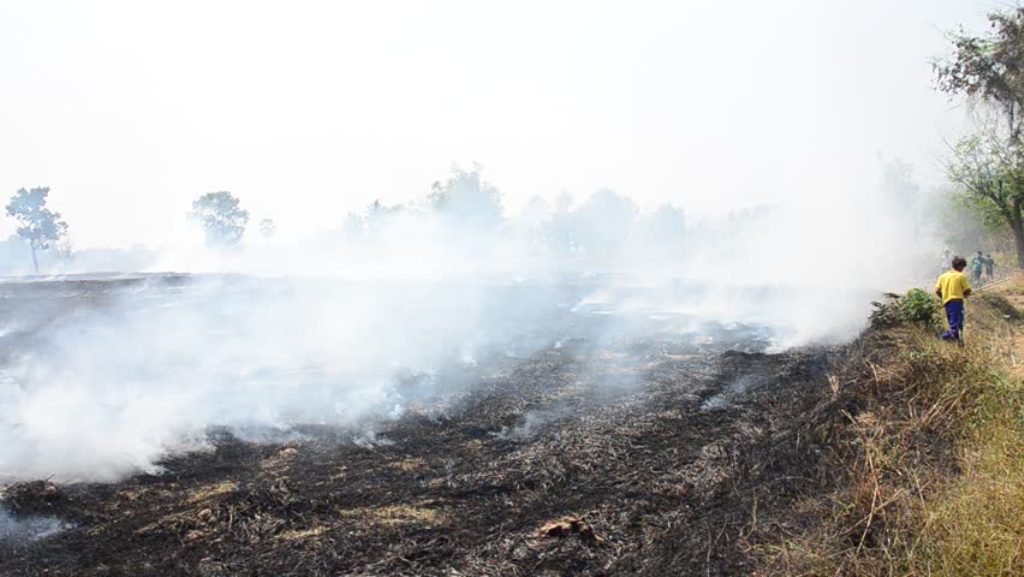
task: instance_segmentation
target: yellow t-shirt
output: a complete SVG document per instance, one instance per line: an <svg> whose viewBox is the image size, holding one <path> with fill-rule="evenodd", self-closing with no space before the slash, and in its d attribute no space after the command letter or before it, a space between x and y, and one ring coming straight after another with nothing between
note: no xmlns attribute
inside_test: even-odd
<svg viewBox="0 0 1024 577"><path fill-rule="evenodd" d="M935 288L941 290L942 300L943 305L953 300L964 300L966 291L971 289L967 275L962 272L951 270L939 276Z"/></svg>

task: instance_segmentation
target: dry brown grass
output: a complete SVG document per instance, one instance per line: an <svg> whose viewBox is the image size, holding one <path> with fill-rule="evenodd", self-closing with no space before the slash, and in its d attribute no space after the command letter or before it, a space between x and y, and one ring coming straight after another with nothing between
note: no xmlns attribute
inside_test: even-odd
<svg viewBox="0 0 1024 577"><path fill-rule="evenodd" d="M286 541L296 541L319 537L329 531L329 528L324 526L320 526L309 529L301 530L287 530L280 533L276 536L278 539Z"/></svg>
<svg viewBox="0 0 1024 577"><path fill-rule="evenodd" d="M190 492L187 498L186 502L190 504L197 504L236 491L238 487L236 482L231 481L224 481L202 487Z"/></svg>
<svg viewBox="0 0 1024 577"><path fill-rule="evenodd" d="M937 340L929 331L904 326L865 338L863 354L855 355L846 374L836 376L830 382L838 406L855 405L858 411L843 411L847 426L832 442L839 482L832 493L799 502L792 517L814 520L800 524L783 522L761 529L762 542L753 548L763 556L762 575L1024 576L1024 390L1022 386L1024 333L1016 320L1008 317L1006 294L1024 294L1024 282L1017 280L969 302L967 344L963 349Z"/></svg>
<svg viewBox="0 0 1024 577"><path fill-rule="evenodd" d="M342 517L356 517L361 518L370 523L385 525L404 525L408 524L435 525L445 520L444 514L428 506L412 505L391 505L393 506L370 507L347 509L340 509L336 512Z"/></svg>
<svg viewBox="0 0 1024 577"><path fill-rule="evenodd" d="M407 457L407 458L391 463L392 467L397 470L408 473L413 473L421 471L427 468L427 463L423 458L415 457Z"/></svg>

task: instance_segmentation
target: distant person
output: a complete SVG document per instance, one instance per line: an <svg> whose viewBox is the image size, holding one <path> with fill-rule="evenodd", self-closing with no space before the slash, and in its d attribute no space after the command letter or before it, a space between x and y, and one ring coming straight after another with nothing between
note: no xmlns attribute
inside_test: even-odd
<svg viewBox="0 0 1024 577"><path fill-rule="evenodd" d="M994 274L995 262L990 253L986 253L985 258L986 258L985 265L985 275L990 282L994 279Z"/></svg>
<svg viewBox="0 0 1024 577"><path fill-rule="evenodd" d="M971 264L971 281L975 283L980 283L982 274L985 263L985 258L980 249L972 259Z"/></svg>
<svg viewBox="0 0 1024 577"><path fill-rule="evenodd" d="M968 264L963 257L955 256L952 261L952 270L946 272L939 276L936 285L936 294L942 301L946 316L949 329L940 336L944 340L954 340L962 343L962 334L964 323L965 299L970 295L972 290L966 274L962 273Z"/></svg>

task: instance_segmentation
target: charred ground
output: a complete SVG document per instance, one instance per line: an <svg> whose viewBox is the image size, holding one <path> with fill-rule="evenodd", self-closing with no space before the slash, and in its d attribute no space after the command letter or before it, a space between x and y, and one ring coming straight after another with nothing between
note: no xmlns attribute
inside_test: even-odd
<svg viewBox="0 0 1024 577"><path fill-rule="evenodd" d="M492 359L472 373L472 385L440 401L410 407L401 418L360 428L304 427L289 439L252 444L229 431L210 431L210 449L164 460L162 474L138 475L116 483L21 482L7 486L3 503L17 518L56 517L71 527L47 539L0 541L0 573L7 575L730 575L749 573L754 560L745 538L753 521L826 484L818 437L837 412L821 410L829 395L827 374L843 351L816 349L766 355L756 333L744 327L721 327L713 340L699 344L667 334L590 343L579 339L558 343L521 358Z"/></svg>

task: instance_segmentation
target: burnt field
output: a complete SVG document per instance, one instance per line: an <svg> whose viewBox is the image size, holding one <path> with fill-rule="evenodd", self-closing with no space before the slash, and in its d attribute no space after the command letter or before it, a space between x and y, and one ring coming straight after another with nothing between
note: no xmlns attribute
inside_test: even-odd
<svg viewBox="0 0 1024 577"><path fill-rule="evenodd" d="M624 318L609 308L566 306L593 289L574 285L525 300L552 306L515 308L487 321L492 327L508 327L534 309L538 318L478 349L469 361L463 351L425 370L396 370L386 405L398 401L401 411L365 411L343 421L295 416L274 423L207 422L202 442L184 452L170 448L152 464L101 482L74 475L19 475L18 462L41 466L28 458L8 461L2 504L11 520L0 519L0 575L740 575L753 570L756 531L765 531L765 520L825 483L815 435L829 391L827 375L841 351L805 348L769 355L770 334L762 327L645 313ZM54 327L110 306L126 291L147 295L142 306L157 306L157 295L182 290L188 279L152 279L6 284L1 306L9 327L0 339L4 364L14 366L26 351L46 350ZM15 374L4 377L7 388L30 387ZM9 410L3 427L19 428Z"/></svg>

